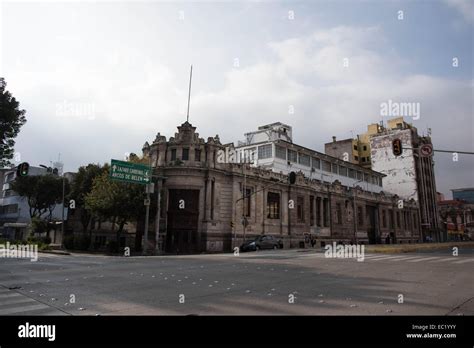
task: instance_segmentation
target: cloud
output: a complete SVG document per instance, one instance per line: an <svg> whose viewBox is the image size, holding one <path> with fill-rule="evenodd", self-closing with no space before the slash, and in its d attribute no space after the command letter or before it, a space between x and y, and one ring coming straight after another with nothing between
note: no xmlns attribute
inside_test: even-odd
<svg viewBox="0 0 474 348"><path fill-rule="evenodd" d="M453 8L457 11L464 17L467 22L473 23L474 21L474 2L471 0L444 0L447 5Z"/></svg>
<svg viewBox="0 0 474 348"><path fill-rule="evenodd" d="M294 142L318 150L323 150L323 143L330 141L332 134L342 138L364 132L368 123L381 121L380 104L389 99L400 102L416 102L421 104L421 116L419 120L406 119L420 129L419 133L426 134L428 128L432 129L434 148L473 151L472 90L472 81L455 80L427 75L402 73L405 60L384 49L386 41L382 31L377 28L361 28L339 27L320 31L307 36L271 43L267 45L274 54L273 60L234 70L227 74L224 88L216 93L193 96L195 113L206 116L207 120L197 122L200 129L213 129L221 134L221 138L227 141L241 139L244 132L254 130L259 125L276 121L282 121L294 126ZM467 170L472 170L474 162L464 157L460 163L453 163L449 155L436 154L436 172L439 177L439 189L447 192L454 184L452 171L457 171L456 176L464 176L464 185L473 185ZM349 66L343 67L343 57L349 57ZM288 113L290 106L294 108L294 114Z"/></svg>
<svg viewBox="0 0 474 348"><path fill-rule="evenodd" d="M421 74L415 75L403 72L410 59L398 55L392 48L380 27L361 27L340 26L282 40L267 42L262 48L262 59L252 64L227 71L219 88L193 90L191 102L191 121L203 138L219 134L223 143L243 139L243 133L254 130L260 125L280 121L293 125L295 143L322 151L324 143L330 141L332 135L343 138L364 132L367 124L380 121L380 104L388 99L401 102L419 102L421 106L421 119L413 122L422 133L428 127L432 128L435 147L472 151L472 81L454 80ZM25 69L18 60L7 77L20 101L27 101L21 106L28 110L28 121L17 142L19 149L33 158L44 157L44 153L62 152L67 162L79 165L120 157L126 152L139 152L144 141L152 141L157 132L167 136L173 136L177 126L185 120L188 82L178 78L171 67L137 49L115 43L114 49L95 52L93 59L82 62L77 59L57 58L53 65L41 64ZM449 159L437 155L436 172L441 179L437 181L445 193L452 185L473 186L468 172L470 160L455 164ZM94 118L90 120L79 117L60 118L56 113L57 104L65 101L94 104ZM205 86L207 77L196 74L200 80L192 82ZM451 180L453 170L464 179ZM35 146L38 142L49 144L47 148Z"/></svg>

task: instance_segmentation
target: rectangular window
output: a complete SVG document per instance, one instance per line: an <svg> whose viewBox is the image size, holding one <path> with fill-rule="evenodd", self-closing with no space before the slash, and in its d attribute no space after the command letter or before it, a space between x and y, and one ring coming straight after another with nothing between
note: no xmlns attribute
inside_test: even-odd
<svg viewBox="0 0 474 348"><path fill-rule="evenodd" d="M358 216L357 217L358 223L358 227L362 227L364 223L363 212L363 210L361 206L358 206L357 208L357 212Z"/></svg>
<svg viewBox="0 0 474 348"><path fill-rule="evenodd" d="M322 170L327 172L331 172L331 163L327 161L322 161Z"/></svg>
<svg viewBox="0 0 474 348"><path fill-rule="evenodd" d="M394 214L393 210L389 210L389 226L392 230L394 227Z"/></svg>
<svg viewBox="0 0 474 348"><path fill-rule="evenodd" d="M341 166L339 166L339 174L343 176L347 176L346 177L348 176L348 171L347 167Z"/></svg>
<svg viewBox="0 0 474 348"><path fill-rule="evenodd" d="M258 147L258 158L260 159L264 159L271 158L272 156L272 144L266 144L268 145L263 145Z"/></svg>
<svg viewBox="0 0 474 348"><path fill-rule="evenodd" d="M183 148L182 151L182 160L189 160L189 148Z"/></svg>
<svg viewBox="0 0 474 348"><path fill-rule="evenodd" d="M355 176L355 170L353 169L349 169L349 177L351 178L355 178L353 179L357 178Z"/></svg>
<svg viewBox="0 0 474 348"><path fill-rule="evenodd" d="M279 219L280 217L280 194L272 192L268 192L267 197L267 218L272 219Z"/></svg>
<svg viewBox="0 0 474 348"><path fill-rule="evenodd" d="M400 213L398 210L396 213L396 218L397 228L401 228L401 222Z"/></svg>
<svg viewBox="0 0 474 348"><path fill-rule="evenodd" d="M237 158L235 159L240 163L254 163L256 159L256 155L258 154L256 146L251 148L243 149L238 150L236 154Z"/></svg>
<svg viewBox="0 0 474 348"><path fill-rule="evenodd" d="M301 164L309 167L310 165L310 156L302 154L300 154L299 157L299 163Z"/></svg>
<svg viewBox="0 0 474 348"><path fill-rule="evenodd" d="M297 221L301 223L304 222L304 197L299 196L298 198L297 196Z"/></svg>
<svg viewBox="0 0 474 348"><path fill-rule="evenodd" d="M200 162L201 160L201 150L199 149L195 149L195 160L196 162Z"/></svg>
<svg viewBox="0 0 474 348"><path fill-rule="evenodd" d="M288 150L288 161L292 162L297 163L297 152L292 150Z"/></svg>
<svg viewBox="0 0 474 348"><path fill-rule="evenodd" d="M363 179L365 182L369 182L370 176L369 174L363 173Z"/></svg>
<svg viewBox="0 0 474 348"><path fill-rule="evenodd" d="M214 209L215 191L215 182L213 181L211 181L211 208L210 217L212 221L214 218Z"/></svg>
<svg viewBox="0 0 474 348"><path fill-rule="evenodd" d="M370 180L371 184L377 185L377 177L373 176L371 176L371 182Z"/></svg>
<svg viewBox="0 0 474 348"><path fill-rule="evenodd" d="M356 145L353 146L354 150L358 150L358 146Z"/></svg>
<svg viewBox="0 0 474 348"><path fill-rule="evenodd" d="M276 157L282 159L286 160L286 148L281 146L276 145L275 148L275 153Z"/></svg>
<svg viewBox="0 0 474 348"><path fill-rule="evenodd" d="M364 145L363 147L363 151L366 151L367 150L367 146Z"/></svg>
<svg viewBox="0 0 474 348"><path fill-rule="evenodd" d="M417 230L418 228L418 222L416 213L414 214L413 215L413 221L414 229Z"/></svg>
<svg viewBox="0 0 474 348"><path fill-rule="evenodd" d="M333 163L332 166L332 173L338 174L338 165Z"/></svg>
<svg viewBox="0 0 474 348"><path fill-rule="evenodd" d="M251 216L251 203L252 189L250 188L245 188L243 203L244 204L243 211L244 216L249 217Z"/></svg>
<svg viewBox="0 0 474 348"><path fill-rule="evenodd" d="M387 226L386 211L384 210L382 210L382 227L384 228L388 227Z"/></svg>
<svg viewBox="0 0 474 348"><path fill-rule="evenodd" d="M11 205L6 205L2 207L0 207L0 213L5 214L14 214L18 213L18 204L9 204Z"/></svg>
<svg viewBox="0 0 474 348"><path fill-rule="evenodd" d="M316 225L319 227L321 227L321 199L322 198L318 197L316 199Z"/></svg>
<svg viewBox="0 0 474 348"><path fill-rule="evenodd" d="M354 158L357 162L359 160L358 156L354 156Z"/></svg>
<svg viewBox="0 0 474 348"><path fill-rule="evenodd" d="M342 224L342 208L340 203L336 203L336 224Z"/></svg>
<svg viewBox="0 0 474 348"><path fill-rule="evenodd" d="M313 157L312 160L312 168L320 169L320 159Z"/></svg>
<svg viewBox="0 0 474 348"><path fill-rule="evenodd" d="M366 158L364 157L362 157L362 162L365 163L366 162Z"/></svg>
<svg viewBox="0 0 474 348"><path fill-rule="evenodd" d="M323 201L323 223L324 227L329 227L329 200L326 198L324 198Z"/></svg>
<svg viewBox="0 0 474 348"><path fill-rule="evenodd" d="M172 149L171 152L171 161L175 161L176 159L176 151L177 151L176 149Z"/></svg>
<svg viewBox="0 0 474 348"><path fill-rule="evenodd" d="M314 202L314 196L310 196L310 226L314 226L314 207L315 209Z"/></svg>
<svg viewBox="0 0 474 348"><path fill-rule="evenodd" d="M359 180L363 180L363 173L359 171L357 173L357 179Z"/></svg>

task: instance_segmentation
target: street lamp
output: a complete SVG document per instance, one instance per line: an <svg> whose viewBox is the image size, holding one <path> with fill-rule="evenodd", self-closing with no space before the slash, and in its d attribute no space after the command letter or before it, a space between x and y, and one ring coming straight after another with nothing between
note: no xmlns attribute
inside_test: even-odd
<svg viewBox="0 0 474 348"><path fill-rule="evenodd" d="M61 214L61 245L63 245L64 231L65 211L64 202L65 204L65 178L64 171L61 172L62 180L62 196L61 207L62 211ZM51 173L55 175L59 175L59 170L58 172L57 168L48 167L42 164L39 165L39 166L46 169L47 173Z"/></svg>

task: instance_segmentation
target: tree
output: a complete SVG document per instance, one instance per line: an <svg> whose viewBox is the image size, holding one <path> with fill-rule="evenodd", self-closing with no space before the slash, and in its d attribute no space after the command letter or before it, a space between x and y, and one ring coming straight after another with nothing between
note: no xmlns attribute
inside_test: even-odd
<svg viewBox="0 0 474 348"><path fill-rule="evenodd" d="M27 111L19 109L19 103L6 89L6 83L4 78L0 78L0 167L11 165L10 159L12 159L14 155L14 147L15 143L14 139L18 134L22 125L26 123L25 112Z"/></svg>
<svg viewBox="0 0 474 348"><path fill-rule="evenodd" d="M45 175L39 175L33 176L17 177L12 184L12 190L19 194L21 196L26 198L29 206L29 212L31 218L35 217L44 218L51 220L53 210L57 204L61 203L62 197L62 178L49 174ZM66 193L68 190L68 185L66 182Z"/></svg>
<svg viewBox="0 0 474 348"><path fill-rule="evenodd" d="M120 236L127 222L137 221L138 217L142 215L143 205L143 201L145 197L144 186L135 184L119 182L110 180L108 167L105 172L93 180L93 188L85 197L85 205L92 215L99 218L106 219L118 224L118 228L116 234L118 244L120 241Z"/></svg>
<svg viewBox="0 0 474 348"><path fill-rule="evenodd" d="M108 169L106 164L103 168L98 164L87 164L89 165L80 167L77 173L71 186L71 192L69 198L74 200L76 208L80 209L80 218L83 229L83 233L86 233L92 219L92 215L90 211L86 208L85 203L85 199L86 195L92 191L94 179L98 177L102 174Z"/></svg>

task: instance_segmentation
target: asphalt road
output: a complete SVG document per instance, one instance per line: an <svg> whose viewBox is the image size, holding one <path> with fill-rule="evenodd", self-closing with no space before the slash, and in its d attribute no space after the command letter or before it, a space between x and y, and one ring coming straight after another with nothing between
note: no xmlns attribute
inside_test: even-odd
<svg viewBox="0 0 474 348"><path fill-rule="evenodd" d="M459 256L452 256L450 251L396 254L366 254L363 262L352 259L325 258L321 251L278 250L242 253L238 256L231 254L182 256L125 257L40 254L37 263L24 259L0 258L0 315L211 315L215 314L236 315L410 315L474 315L474 249L460 249Z"/></svg>

